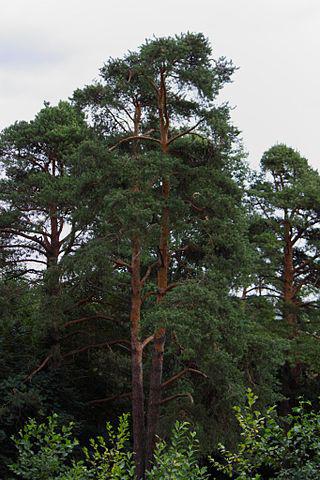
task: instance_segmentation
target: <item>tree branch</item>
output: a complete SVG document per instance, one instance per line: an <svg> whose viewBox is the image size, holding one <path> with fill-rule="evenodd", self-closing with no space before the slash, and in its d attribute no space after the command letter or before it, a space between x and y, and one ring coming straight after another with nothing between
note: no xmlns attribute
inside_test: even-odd
<svg viewBox="0 0 320 480"><path fill-rule="evenodd" d="M140 282L141 286L143 286L149 277L152 271L152 269L158 265L159 265L159 259L153 263L152 264L148 266L146 273L142 278Z"/></svg>
<svg viewBox="0 0 320 480"><path fill-rule="evenodd" d="M14 235L20 236L36 243L37 243L46 249L44 242L42 240L35 236L29 235L16 229L4 228L0 230L7 233L11 233ZM39 234L44 235L43 231Z"/></svg>
<svg viewBox="0 0 320 480"><path fill-rule="evenodd" d="M108 149L110 152L114 150L120 145L126 142L134 140L145 140L152 141L157 143L161 143L159 140L153 137L150 137L146 135L134 135L124 138Z"/></svg>
<svg viewBox="0 0 320 480"><path fill-rule="evenodd" d="M30 262L37 263L47 265L47 262L46 262L42 260L30 258L27 258L23 259L18 259L6 262L9 263L13 263L11 264L20 263Z"/></svg>
<svg viewBox="0 0 320 480"><path fill-rule="evenodd" d="M116 323L120 323L115 318L105 315L101 314L97 314L95 315L82 317L77 319L66 322L63 326L65 328L81 323L85 321L93 320L94 319L98 319L109 320Z"/></svg>
<svg viewBox="0 0 320 480"><path fill-rule="evenodd" d="M105 398L94 400L88 402L88 405L96 405L108 402L119 399L124 398L130 398L132 394L131 392L127 392L122 394L117 395L113 395Z"/></svg>
<svg viewBox="0 0 320 480"><path fill-rule="evenodd" d="M2 248L8 249L6 248L26 248L24 249L35 251L41 254L42 255L44 255L44 251L34 246L26 244L8 244L10 245L6 245Z"/></svg>
<svg viewBox="0 0 320 480"><path fill-rule="evenodd" d="M174 136L168 140L168 145L169 145L176 140L181 137L186 135L196 129L199 125L201 123L205 120L203 119L201 119L192 127Z"/></svg>
<svg viewBox="0 0 320 480"><path fill-rule="evenodd" d="M26 377L24 381L31 381L34 375L35 375L39 372L46 366L49 361L51 357L51 355L48 355L39 366Z"/></svg>
<svg viewBox="0 0 320 480"><path fill-rule="evenodd" d="M158 292L156 291L151 291L147 292L142 298L141 301L142 303L148 299L149 297L154 295L154 296L158 295Z"/></svg>
<svg viewBox="0 0 320 480"><path fill-rule="evenodd" d="M109 347L113 345L127 345L131 347L131 345L129 341L120 339L120 340L111 341L94 344L87 345L81 348L73 350L63 355L62 358L66 358L70 356L90 350L93 348L102 348L107 346Z"/></svg>
<svg viewBox="0 0 320 480"><path fill-rule="evenodd" d="M192 395L188 392L184 393L181 393L170 396L163 399L159 402L157 402L161 405L165 404L178 398L186 397L189 398L191 404L194 404L194 401Z"/></svg>
<svg viewBox="0 0 320 480"><path fill-rule="evenodd" d="M122 267L123 267L127 268L130 273L132 272L132 269L131 265L124 261L120 259L118 259L114 260L114 262L115 266Z"/></svg>
<svg viewBox="0 0 320 480"><path fill-rule="evenodd" d="M142 350L151 342L154 340L154 335L152 335L148 337L142 342Z"/></svg>
<svg viewBox="0 0 320 480"><path fill-rule="evenodd" d="M180 284L176 282L171 284L170 284L164 289L159 289L158 293L162 295L163 295L175 288Z"/></svg>
<svg viewBox="0 0 320 480"><path fill-rule="evenodd" d="M208 377L207 375L199 370L191 368L186 368L180 372L176 374L172 377L163 383L162 383L161 387L164 389L170 386L171 386L171 384L178 380L182 377L188 373L193 373L202 376L202 377L207 379Z"/></svg>

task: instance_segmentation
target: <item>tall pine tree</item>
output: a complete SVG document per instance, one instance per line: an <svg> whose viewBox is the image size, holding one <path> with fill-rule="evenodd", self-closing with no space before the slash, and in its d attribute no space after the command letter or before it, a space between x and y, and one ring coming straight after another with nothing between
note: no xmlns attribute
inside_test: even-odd
<svg viewBox="0 0 320 480"><path fill-rule="evenodd" d="M128 394L132 397L133 434L138 478L143 477L145 467L149 465L159 421L160 406L187 393L162 398L162 392L187 374L206 376L191 359L185 361L182 370L163 383L162 376L166 330L169 323L173 337L176 322L180 323L187 307L183 300L179 302L183 307L179 315L174 299L178 291L186 299L194 282L201 283L209 267L216 267L215 280L225 292L236 285L242 271L240 267L244 257L244 222L239 189L232 177L239 153L236 144L237 132L230 124L228 105L218 106L216 100L221 89L229 80L235 68L224 59L211 60L211 47L202 35L186 34L172 38L161 38L148 41L136 52L131 52L122 59L111 59L102 68L100 82L75 92L73 101L87 113L89 120L105 142L104 165L109 174L104 180L105 185L113 187L106 196L102 194L106 204L100 209L96 237L110 239L105 251L120 278L127 272L131 281L130 318L132 389ZM153 347L148 388L144 376L143 360L151 343ZM199 294L198 303L203 301Z"/></svg>

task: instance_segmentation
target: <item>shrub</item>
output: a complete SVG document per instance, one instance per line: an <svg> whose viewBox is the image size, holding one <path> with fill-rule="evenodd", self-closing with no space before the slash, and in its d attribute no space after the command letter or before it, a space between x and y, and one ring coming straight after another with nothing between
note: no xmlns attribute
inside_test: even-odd
<svg viewBox="0 0 320 480"><path fill-rule="evenodd" d="M90 439L88 447L83 449L84 455L84 461L75 461L72 457L74 450L79 444L78 440L72 437L73 423L59 428L56 414L47 419L45 423L37 424L35 420L29 420L14 441L18 451L17 462L9 467L19 478L29 480L135 480L134 454L129 449L130 432L128 415L123 415L120 419L117 431L109 423L106 424L106 437L99 436L94 439ZM195 433L190 430L189 424L176 422L169 442L159 441L156 448L153 465L146 475L146 480L205 480L207 476L204 468L200 468L196 458L198 447Z"/></svg>
<svg viewBox="0 0 320 480"><path fill-rule="evenodd" d="M72 437L72 432L73 424L69 422L69 425L60 427L58 425L58 418L55 414L47 418L47 422L38 424L33 418L28 422L13 440L18 450L18 455L17 462L11 465L10 468L17 476L26 480L84 480L88 478L87 470L82 462L75 462L72 458L73 451L79 444L78 440Z"/></svg>
<svg viewBox="0 0 320 480"><path fill-rule="evenodd" d="M196 438L196 434L190 430L190 425L185 422L176 422L173 429L170 442L159 441L154 454L154 464L147 476L147 480L203 480L207 478L206 469L199 466L197 460L198 442Z"/></svg>
<svg viewBox="0 0 320 480"><path fill-rule="evenodd" d="M299 405L293 409L291 414L281 419L276 415L276 407L269 408L264 415L254 408L257 398L251 390L248 390L247 404L243 409L235 407L236 417L240 426L242 439L235 454L220 446L220 452L225 460L222 464L213 460L214 467L236 480L258 480L262 479L285 480L313 480L319 477L320 461L320 413L311 410L310 402L300 401Z"/></svg>
<svg viewBox="0 0 320 480"><path fill-rule="evenodd" d="M127 414L120 416L119 425L116 432L108 421L106 427L106 438L100 435L95 439L89 439L90 448L84 448L84 452L87 463L92 476L96 480L135 480L135 471L133 453L128 450L128 442L130 438L129 421L129 416Z"/></svg>

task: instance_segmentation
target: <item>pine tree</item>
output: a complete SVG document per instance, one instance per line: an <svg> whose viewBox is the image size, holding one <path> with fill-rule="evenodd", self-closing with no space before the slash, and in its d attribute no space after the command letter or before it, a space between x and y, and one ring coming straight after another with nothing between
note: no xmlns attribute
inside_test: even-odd
<svg viewBox="0 0 320 480"><path fill-rule="evenodd" d="M299 319L305 310L317 304L319 292L319 278L320 273L319 258L320 194L319 196L320 179L319 174L309 166L307 160L294 150L284 145L276 145L264 153L261 162L262 175L253 184L250 194L250 200L257 215L253 217L252 232L252 237L261 252L263 265L260 275L260 282L259 289L270 292L280 299L280 307L284 320L293 330L299 328Z"/></svg>
<svg viewBox="0 0 320 480"><path fill-rule="evenodd" d="M247 300L251 305L256 304L256 310L261 319L261 314L266 313L266 308L259 313L262 297L267 298L274 309L274 317L267 322L268 329L287 341L285 364L279 373L283 392L287 399L281 403L286 414L292 400L302 394L315 398L319 389L318 381L319 363L318 309L319 305L320 253L319 233L320 221L320 176L296 150L281 144L272 147L264 153L261 162L262 173L253 184L250 193L250 201L254 211L250 228L252 245L256 247L256 268L252 278L252 285L246 290ZM251 296L253 292L257 293L261 300Z"/></svg>
<svg viewBox="0 0 320 480"><path fill-rule="evenodd" d="M237 132L230 124L228 105L216 106L216 98L223 85L229 81L235 67L224 59L212 62L210 45L202 35L187 34L171 38L161 38L148 41L136 52L131 52L122 59L110 59L101 70L101 82L74 93L74 102L85 111L96 130L106 141L104 164L110 173L104 182L113 188L107 197L104 212L100 210L100 236L111 238L107 253L119 275L127 271L131 279L130 323L131 329L133 436L138 478L142 477L145 468L150 462L159 421L160 405L168 401L161 398L163 388L162 373L168 311L165 301L182 281L200 277L211 262L216 261L220 268L233 264L233 283L238 275L235 271L235 262L239 272L239 253L243 245L238 239L242 232L241 196L232 177L232 157L235 163L238 153L235 144ZM143 359L147 347L152 341L153 347L146 415ZM202 375L197 368L187 367L164 384L169 385L189 372ZM143 328L151 306L153 319L157 318L147 328Z"/></svg>
<svg viewBox="0 0 320 480"><path fill-rule="evenodd" d="M70 161L81 142L88 138L89 132L83 117L66 102L61 102L55 107L47 105L36 115L35 119L29 122L19 122L5 129L1 134L0 143L1 159L5 175L0 182L0 200L3 206L0 229L2 235L11 236L4 249L12 254L6 260L6 266L20 276L31 275L43 282L44 293L43 298L43 320L47 327L47 333L50 338L51 350L46 360L58 364L61 360L59 332L63 315L60 298L60 280L61 274L60 263L73 249L83 228L75 219L76 200L74 196L75 186L75 179L70 176Z"/></svg>

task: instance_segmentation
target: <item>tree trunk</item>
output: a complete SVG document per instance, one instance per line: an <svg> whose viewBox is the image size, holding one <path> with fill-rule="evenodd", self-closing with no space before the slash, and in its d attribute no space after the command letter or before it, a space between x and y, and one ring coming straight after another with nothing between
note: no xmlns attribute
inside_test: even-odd
<svg viewBox="0 0 320 480"><path fill-rule="evenodd" d="M146 466L149 467L152 461L152 457L155 446L155 442L160 416L161 389L163 366L163 360L166 330L162 327L155 332L154 339L154 344L150 380L148 406L147 421L146 458ZM169 255L169 236L170 232L169 225L169 209L167 203L169 198L170 188L170 182L168 176L163 179L162 193L165 204L162 211L161 232L159 249L161 257L161 264L158 271L157 280L158 291L157 302L162 300L167 291L168 283L168 272L170 260ZM163 153L167 153L166 144L163 148Z"/></svg>
<svg viewBox="0 0 320 480"><path fill-rule="evenodd" d="M45 237L44 240L46 246L47 268L45 276L45 294L47 298L45 300L45 314L49 321L49 328L50 348L51 364L54 368L58 368L61 364L62 358L60 344L60 327L62 323L62 307L60 297L60 272L58 262L60 250L60 228L58 220L58 210L56 205L50 205L49 209L50 221L50 235ZM52 160L53 175L55 175L55 161Z"/></svg>
<svg viewBox="0 0 320 480"><path fill-rule="evenodd" d="M48 317L49 329L50 355L51 358L50 363L53 368L57 368L61 365L62 359L60 341L61 334L60 329L62 322L63 311L60 296L60 271L58 263L60 251L60 236L63 224L61 219L58 219L58 206L54 203L50 203L48 209L50 224L50 233L43 236L43 240L46 250L47 266L47 270L45 274L45 306L44 316ZM49 157L51 168L50 174L53 178L57 176L57 159L54 154L50 154Z"/></svg>
<svg viewBox="0 0 320 480"><path fill-rule="evenodd" d="M283 297L284 307L283 314L284 318L288 325L295 326L297 322L295 307L295 295L294 276L293 253L293 248L290 229L290 224L288 220L285 220L285 228L284 237L285 241L284 252L284 263L283 286Z"/></svg>
<svg viewBox="0 0 320 480"><path fill-rule="evenodd" d="M145 421L144 402L143 379L142 350L141 343L132 341L132 408L133 430L133 448L135 455L136 476L138 480L144 479L145 440Z"/></svg>
<svg viewBox="0 0 320 480"><path fill-rule="evenodd" d="M161 390L162 379L163 361L165 338L165 328L159 328L154 336L152 367L151 371L148 404L147 425L146 448L146 468L150 467L155 446L155 441L160 414Z"/></svg>
<svg viewBox="0 0 320 480"><path fill-rule="evenodd" d="M58 368L61 364L62 358L60 344L60 326L62 322L62 315L63 315L60 297L60 274L58 265L52 261L45 274L45 296L43 308L43 315L47 318L49 338L50 358L50 363L53 368Z"/></svg>
<svg viewBox="0 0 320 480"><path fill-rule="evenodd" d="M167 203L169 198L170 188L169 178L164 178L163 183L162 192L163 198L166 204L164 205L162 213L161 230L160 242L159 247L161 264L159 269L157 278L158 288L158 301L161 301L166 292L166 289L168 285L168 279L169 257L169 233L170 235L169 226L169 209Z"/></svg>
<svg viewBox="0 0 320 480"><path fill-rule="evenodd" d="M133 430L133 447L135 455L136 475L138 480L142 479L144 475L145 445L145 423L144 400L143 377L142 348L142 344L140 340L141 293L140 264L140 241L136 236L132 242L131 284L132 290L132 297L130 318L131 328L132 372L132 408Z"/></svg>

